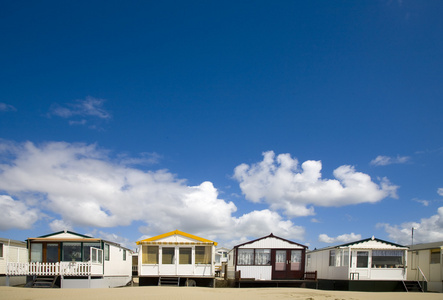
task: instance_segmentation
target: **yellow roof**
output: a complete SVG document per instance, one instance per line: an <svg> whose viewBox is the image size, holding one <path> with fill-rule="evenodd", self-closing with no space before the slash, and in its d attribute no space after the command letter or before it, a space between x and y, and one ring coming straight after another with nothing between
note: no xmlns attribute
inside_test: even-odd
<svg viewBox="0 0 443 300"><path fill-rule="evenodd" d="M150 242L165 238L173 235L179 235L193 239L201 242L208 243L212 243L216 246L217 244L218 243L207 239L202 238L188 233L177 230L173 231L156 236L146 239L139 241L138 240L136 244L139 245L144 242Z"/></svg>

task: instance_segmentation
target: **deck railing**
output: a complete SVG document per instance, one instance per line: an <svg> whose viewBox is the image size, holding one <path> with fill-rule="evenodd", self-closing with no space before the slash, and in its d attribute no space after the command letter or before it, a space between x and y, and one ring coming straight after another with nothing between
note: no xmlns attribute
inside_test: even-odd
<svg viewBox="0 0 443 300"><path fill-rule="evenodd" d="M89 262L67 262L45 263L38 262L18 263L10 262L7 266L7 270L6 275L12 276L29 275L52 276L58 275L65 276L84 276L97 275L92 273L92 264L89 260Z"/></svg>

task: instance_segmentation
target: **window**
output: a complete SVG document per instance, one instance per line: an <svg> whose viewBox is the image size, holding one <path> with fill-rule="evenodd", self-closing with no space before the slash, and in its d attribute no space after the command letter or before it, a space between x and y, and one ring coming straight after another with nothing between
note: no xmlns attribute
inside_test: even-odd
<svg viewBox="0 0 443 300"><path fill-rule="evenodd" d="M91 248L91 262L93 263L97 263L102 264L103 250L96 248Z"/></svg>
<svg viewBox="0 0 443 300"><path fill-rule="evenodd" d="M49 243L47 244L46 245L46 262L58 262L59 260L59 244L57 243Z"/></svg>
<svg viewBox="0 0 443 300"><path fill-rule="evenodd" d="M291 263L290 267L291 271L299 271L301 270L302 252L301 250L291 250Z"/></svg>
<svg viewBox="0 0 443 300"><path fill-rule="evenodd" d="M159 254L159 246L143 246L142 249L142 264L158 264L159 262L158 258Z"/></svg>
<svg viewBox="0 0 443 300"><path fill-rule="evenodd" d="M171 247L163 247L162 250L162 264L174 264L175 248Z"/></svg>
<svg viewBox="0 0 443 300"><path fill-rule="evenodd" d="M83 243L83 261L86 262L90 260L90 256L91 248L100 248L100 243Z"/></svg>
<svg viewBox="0 0 443 300"><path fill-rule="evenodd" d="M81 261L82 259L81 243L68 242L64 242L66 243L63 243L63 261Z"/></svg>
<svg viewBox="0 0 443 300"><path fill-rule="evenodd" d="M255 265L270 265L271 263L271 253L270 249L255 249Z"/></svg>
<svg viewBox="0 0 443 300"><path fill-rule="evenodd" d="M439 264L440 262L440 249L432 249L430 254L430 263L433 264Z"/></svg>
<svg viewBox="0 0 443 300"><path fill-rule="evenodd" d="M253 261L254 253L254 249L238 249L238 253L237 262L238 265L253 265L254 259Z"/></svg>
<svg viewBox="0 0 443 300"><path fill-rule="evenodd" d="M192 264L192 248L181 248L183 247L179 248L179 264Z"/></svg>
<svg viewBox="0 0 443 300"><path fill-rule="evenodd" d="M43 244L39 243L32 243L31 246L31 262L42 262L43 260L43 248Z"/></svg>
<svg viewBox="0 0 443 300"><path fill-rule="evenodd" d="M368 266L368 251L357 251L357 268L367 268Z"/></svg>
<svg viewBox="0 0 443 300"><path fill-rule="evenodd" d="M347 249L341 249L336 251L336 266L348 266L349 264L349 250Z"/></svg>
<svg viewBox="0 0 443 300"><path fill-rule="evenodd" d="M104 257L105 261L109 261L110 259L110 245L108 244L104 244Z"/></svg>
<svg viewBox="0 0 443 300"><path fill-rule="evenodd" d="M223 252L223 258L227 258L227 252Z"/></svg>
<svg viewBox="0 0 443 300"><path fill-rule="evenodd" d="M335 250L330 250L329 253L329 266L335 266L336 263Z"/></svg>
<svg viewBox="0 0 443 300"><path fill-rule="evenodd" d="M403 267L404 263L404 251L400 250L373 250L372 253L372 266L375 268L394 268Z"/></svg>
<svg viewBox="0 0 443 300"><path fill-rule="evenodd" d="M196 246L195 249L195 263L198 264L211 264L212 258L212 250L211 246Z"/></svg>
<svg viewBox="0 0 443 300"><path fill-rule="evenodd" d="M311 263L311 256L309 253L307 256L307 267L310 267Z"/></svg>
<svg viewBox="0 0 443 300"><path fill-rule="evenodd" d="M123 261L126 261L126 250L123 250Z"/></svg>
<svg viewBox="0 0 443 300"><path fill-rule="evenodd" d="M3 256L3 245L4 244L0 243L0 258L4 257Z"/></svg>

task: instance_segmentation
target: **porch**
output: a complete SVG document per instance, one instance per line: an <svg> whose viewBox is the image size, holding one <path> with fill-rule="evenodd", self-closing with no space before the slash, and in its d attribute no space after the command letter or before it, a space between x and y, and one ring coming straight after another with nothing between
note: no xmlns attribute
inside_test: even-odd
<svg viewBox="0 0 443 300"><path fill-rule="evenodd" d="M22 263L12 262L8 263L6 273L7 276L32 276L34 275L43 276L103 276L103 263L94 263L89 261L87 262L57 262L53 263L33 262Z"/></svg>

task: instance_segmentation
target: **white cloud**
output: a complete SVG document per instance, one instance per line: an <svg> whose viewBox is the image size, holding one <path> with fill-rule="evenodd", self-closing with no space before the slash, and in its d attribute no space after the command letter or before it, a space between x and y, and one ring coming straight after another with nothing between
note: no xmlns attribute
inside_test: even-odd
<svg viewBox="0 0 443 300"><path fill-rule="evenodd" d="M336 237L329 237L328 235L324 234L320 234L318 240L325 243L332 244L341 244L361 240L361 234L349 233L351 234L343 234Z"/></svg>
<svg viewBox="0 0 443 300"><path fill-rule="evenodd" d="M412 240L412 228L414 228L414 243L423 243L439 241L443 241L443 206L437 209L437 214L432 216L429 218L423 218L418 222L406 222L399 225L392 225L384 223L377 224L378 227L383 227L388 234L390 239L400 244L406 245L411 244Z"/></svg>
<svg viewBox="0 0 443 300"><path fill-rule="evenodd" d="M288 216L306 216L315 214L313 206L339 206L363 203L375 203L387 197L396 197L397 186L392 185L386 178L381 179L380 184L374 183L369 175L355 171L354 167L346 165L341 166L334 170L333 174L336 179L322 179L321 169L322 165L320 161L307 161L301 164L301 170L296 159L292 159L289 154L281 154L276 157L273 151L263 153L263 161L253 165L241 164L235 168L234 177L240 184L240 188L247 199L255 203L264 201L269 204L272 210L283 210Z"/></svg>
<svg viewBox="0 0 443 300"><path fill-rule="evenodd" d="M1 103L0 101L0 111L8 112L9 111L16 111L16 108L13 106L5 103Z"/></svg>
<svg viewBox="0 0 443 300"><path fill-rule="evenodd" d="M392 164L402 164L407 162L411 159L410 158L409 156L403 156L391 157L380 155L378 156L370 162L371 165L378 166L384 166Z"/></svg>
<svg viewBox="0 0 443 300"><path fill-rule="evenodd" d="M443 188L438 188L437 193L441 196L443 196Z"/></svg>
<svg viewBox="0 0 443 300"><path fill-rule="evenodd" d="M64 231L64 230L68 230L72 231L73 229L72 225L71 224L64 221L65 220L61 220L55 219L57 220L53 220L49 225L50 229L55 232Z"/></svg>
<svg viewBox="0 0 443 300"><path fill-rule="evenodd" d="M14 228L23 229L29 229L39 218L39 214L38 209L32 208L28 206L23 202L15 200L8 195L0 195L0 230L6 230Z"/></svg>
<svg viewBox="0 0 443 300"><path fill-rule="evenodd" d="M243 239L247 237L258 237L272 233L292 239L303 237L304 229L281 217L278 213L267 210L253 211L236 218L232 215L237 209L234 203L219 198L218 191L211 182L204 182L195 186L188 186L185 181L166 170L144 171L130 167L134 161L124 155L122 160L109 157L107 151L101 150L95 145L77 144L54 142L38 145L29 142L18 144L0 141L0 152L3 162L0 166L0 189L18 200L14 201L8 196L9 202L13 201L15 209L20 215L29 216L27 224L23 220L11 222L9 228L23 228L23 224L32 225L38 218L37 207L52 219L50 226L53 230L61 230L78 226L99 228L131 225L134 221L144 222L139 231L146 235L151 236L178 229L218 241L223 240Z"/></svg>
<svg viewBox="0 0 443 300"><path fill-rule="evenodd" d="M103 108L105 100L92 97L88 96L83 100L75 100L74 102L65 104L65 105L54 104L51 106L49 115L53 115L68 119L72 118L81 117L77 120L75 119L69 121L69 125L84 125L89 122L84 117L92 117L102 119L109 119L112 117L110 112Z"/></svg>
<svg viewBox="0 0 443 300"><path fill-rule="evenodd" d="M431 201L419 199L414 199L412 200L422 204L424 206L429 206L430 202Z"/></svg>

